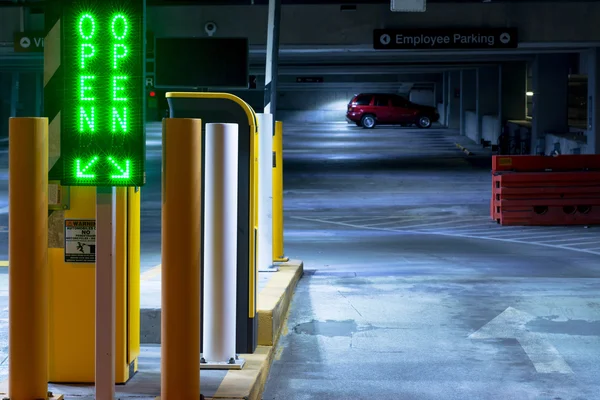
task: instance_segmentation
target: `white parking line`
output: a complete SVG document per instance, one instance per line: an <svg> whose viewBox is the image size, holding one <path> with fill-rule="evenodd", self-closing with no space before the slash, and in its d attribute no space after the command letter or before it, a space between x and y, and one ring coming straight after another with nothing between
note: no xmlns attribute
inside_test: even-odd
<svg viewBox="0 0 600 400"><path fill-rule="evenodd" d="M539 241L537 242L544 243L552 242L555 243L568 242L579 241L587 238L581 237L574 237L576 238L561 239L563 238L559 239L547 240Z"/></svg>
<svg viewBox="0 0 600 400"><path fill-rule="evenodd" d="M600 247L591 249L585 249L569 247L565 247L546 243L541 243L533 241L522 241L518 240L492 237L470 235L466 234L453 234L442 231L423 231L385 228L369 227L345 223L343 222L336 222L319 219L293 216L292 219L298 219L308 221L345 226L357 229L361 229L392 232L403 233L407 233L419 235L434 235L450 237L455 237L493 241L518 244L526 244L550 248L562 248L577 252L596 255L600 255L600 252L594 250L600 250Z"/></svg>
<svg viewBox="0 0 600 400"><path fill-rule="evenodd" d="M412 225L400 227L397 228L405 228L418 229L421 227L425 226L444 225L448 224L457 223L457 221L453 220L449 221L448 221L436 223L431 223L415 225ZM489 222L483 222L483 223L467 225L468 226L476 227L477 226L483 226L489 224ZM422 229L428 231L432 230L433 229L427 228ZM445 230L447 229L441 228L441 230Z"/></svg>

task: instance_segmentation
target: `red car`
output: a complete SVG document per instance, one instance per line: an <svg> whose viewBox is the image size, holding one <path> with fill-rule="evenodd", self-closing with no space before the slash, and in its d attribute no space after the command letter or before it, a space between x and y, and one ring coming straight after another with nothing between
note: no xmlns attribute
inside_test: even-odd
<svg viewBox="0 0 600 400"><path fill-rule="evenodd" d="M358 94L352 99L348 105L348 110L346 116L347 120L365 128L370 129L374 128L377 124L398 124L404 126L416 125L420 128L430 128L433 123L439 121L439 115L437 111L434 107L415 104L401 96L393 94Z"/></svg>

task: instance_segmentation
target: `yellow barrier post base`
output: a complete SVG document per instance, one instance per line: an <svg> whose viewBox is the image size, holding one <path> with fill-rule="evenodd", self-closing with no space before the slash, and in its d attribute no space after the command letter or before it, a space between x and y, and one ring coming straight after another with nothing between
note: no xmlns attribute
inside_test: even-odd
<svg viewBox="0 0 600 400"><path fill-rule="evenodd" d="M276 258L275 257L274 262L278 262L282 263L289 262L289 257L283 257L279 258Z"/></svg>

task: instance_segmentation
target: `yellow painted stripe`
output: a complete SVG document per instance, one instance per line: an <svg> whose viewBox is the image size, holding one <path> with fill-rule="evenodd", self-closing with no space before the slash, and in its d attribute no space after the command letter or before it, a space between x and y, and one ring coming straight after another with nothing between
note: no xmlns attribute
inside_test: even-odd
<svg viewBox="0 0 600 400"><path fill-rule="evenodd" d="M48 33L44 41L44 86L46 86L59 67L61 62L60 41L61 30L60 29L60 18Z"/></svg>
<svg viewBox="0 0 600 400"><path fill-rule="evenodd" d="M9 261L0 261L0 267L8 267L9 265Z"/></svg>
<svg viewBox="0 0 600 400"><path fill-rule="evenodd" d="M161 264L155 266L141 274L141 281L146 281L151 279L161 274Z"/></svg>

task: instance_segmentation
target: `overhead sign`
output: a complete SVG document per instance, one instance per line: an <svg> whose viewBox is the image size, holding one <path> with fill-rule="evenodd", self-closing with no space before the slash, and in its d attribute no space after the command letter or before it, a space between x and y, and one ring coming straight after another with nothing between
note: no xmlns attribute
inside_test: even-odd
<svg viewBox="0 0 600 400"><path fill-rule="evenodd" d="M25 32L18 32L14 34L14 52L44 52L44 32L34 31L27 31Z"/></svg>
<svg viewBox="0 0 600 400"><path fill-rule="evenodd" d="M105 2L86 0L63 0L63 8L61 49L63 54L62 63L64 70L64 100L61 118L61 154L63 165L62 184L69 186L142 186L145 182L145 144L144 101L145 95L144 0L133 0L118 2Z"/></svg>
<svg viewBox="0 0 600 400"><path fill-rule="evenodd" d="M65 222L65 229L64 236L65 240L64 253L66 263L95 263L96 259L96 220L71 220L67 219Z"/></svg>
<svg viewBox="0 0 600 400"><path fill-rule="evenodd" d="M426 12L426 0L391 0L391 11L396 12Z"/></svg>
<svg viewBox="0 0 600 400"><path fill-rule="evenodd" d="M483 49L516 48L518 45L518 32L516 28L451 28L447 29L378 29L374 30L374 49L393 50L454 49Z"/></svg>
<svg viewBox="0 0 600 400"><path fill-rule="evenodd" d="M324 78L322 77L297 77L296 80L297 83L322 83L324 82Z"/></svg>

